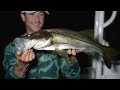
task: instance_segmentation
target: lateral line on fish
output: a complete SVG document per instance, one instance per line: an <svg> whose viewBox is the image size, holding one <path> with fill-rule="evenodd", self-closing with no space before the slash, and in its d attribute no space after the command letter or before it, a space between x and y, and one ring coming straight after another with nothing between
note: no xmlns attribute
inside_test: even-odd
<svg viewBox="0 0 120 90"><path fill-rule="evenodd" d="M90 42L88 42L84 40L80 40L81 41L91 44L91 45L94 45L98 47L103 50L103 48L100 47L101 46L103 47L103 45L102 45L97 42L98 45L95 44L92 44L95 43L92 39L90 39L93 43ZM79 39L76 38L74 37L71 37L70 36L63 33L51 32L56 34L63 35L74 39L79 40ZM99 46L99 45L101 45Z"/></svg>

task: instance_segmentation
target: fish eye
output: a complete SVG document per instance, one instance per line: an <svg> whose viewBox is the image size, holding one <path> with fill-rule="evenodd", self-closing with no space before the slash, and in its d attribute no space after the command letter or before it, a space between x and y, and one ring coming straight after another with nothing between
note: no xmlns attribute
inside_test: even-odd
<svg viewBox="0 0 120 90"><path fill-rule="evenodd" d="M30 35L29 33L28 37L32 36Z"/></svg>

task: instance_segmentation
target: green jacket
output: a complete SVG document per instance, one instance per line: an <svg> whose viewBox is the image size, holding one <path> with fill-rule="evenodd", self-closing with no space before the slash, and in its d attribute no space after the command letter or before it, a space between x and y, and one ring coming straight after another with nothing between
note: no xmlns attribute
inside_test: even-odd
<svg viewBox="0 0 120 90"><path fill-rule="evenodd" d="M36 55L36 61L35 59L33 63L32 61L32 65L31 65L26 73L26 77L24 78L29 79L59 79L59 71L60 69L62 73L66 78L71 79L79 79L80 77L80 67L78 62L76 59L72 64L68 64L65 59L60 57L61 56L51 54L51 52L45 51L35 51ZM16 63L16 58L15 54L17 50L13 42L12 42L10 43L6 46L6 47L4 51L4 56L3 65L6 71L5 78L8 79L19 79L13 74L13 70Z"/></svg>

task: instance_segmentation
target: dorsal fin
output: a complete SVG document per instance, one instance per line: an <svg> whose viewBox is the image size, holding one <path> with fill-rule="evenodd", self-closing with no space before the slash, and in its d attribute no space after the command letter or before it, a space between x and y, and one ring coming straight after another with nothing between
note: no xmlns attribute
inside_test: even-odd
<svg viewBox="0 0 120 90"><path fill-rule="evenodd" d="M94 29L88 29L80 31L80 33L82 33L91 38L94 39Z"/></svg>

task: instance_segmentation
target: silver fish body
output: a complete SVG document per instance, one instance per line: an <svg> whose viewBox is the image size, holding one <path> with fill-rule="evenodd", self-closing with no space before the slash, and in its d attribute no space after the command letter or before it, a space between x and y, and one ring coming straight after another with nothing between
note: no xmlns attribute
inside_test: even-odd
<svg viewBox="0 0 120 90"><path fill-rule="evenodd" d="M104 62L105 62L105 65L109 68L111 68L111 63L112 65L111 58L110 60L109 56L105 50L105 46L103 46L95 41L95 40L92 39L88 36L82 33L75 31L70 30L63 28L53 28L51 29L45 29L39 32L37 32L33 34L24 36L25 37L19 37L14 40L16 46L20 51L20 49L24 49L24 51L28 49L33 48L37 50L47 50L58 51L62 50L60 51L67 49L82 49L84 53L94 56L96 54L97 54L102 57ZM60 55L64 57L68 58L66 53L64 53L62 51ZM58 53L60 53L59 51ZM46 33L48 34L45 34ZM43 35L44 34L46 35ZM19 39L21 40L18 40Z"/></svg>

